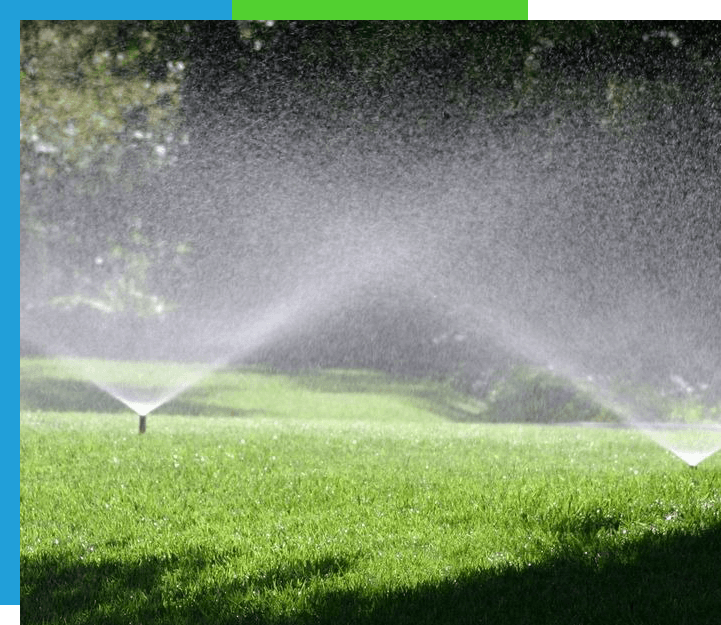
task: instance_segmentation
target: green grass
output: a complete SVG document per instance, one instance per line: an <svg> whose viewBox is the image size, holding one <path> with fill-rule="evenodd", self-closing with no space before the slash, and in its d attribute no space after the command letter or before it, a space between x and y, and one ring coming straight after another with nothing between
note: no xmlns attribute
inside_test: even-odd
<svg viewBox="0 0 721 625"><path fill-rule="evenodd" d="M473 401L431 383L393 380L365 372L326 372L295 377L247 371L218 373L148 417L148 433L137 435L137 418L112 400L45 361L21 361L21 606L23 623L289 624L294 623L715 623L721 609L721 460L718 453L693 470L640 434L619 429L467 423L450 420L457 410L473 410ZM65 410L51 411L54 401Z"/></svg>

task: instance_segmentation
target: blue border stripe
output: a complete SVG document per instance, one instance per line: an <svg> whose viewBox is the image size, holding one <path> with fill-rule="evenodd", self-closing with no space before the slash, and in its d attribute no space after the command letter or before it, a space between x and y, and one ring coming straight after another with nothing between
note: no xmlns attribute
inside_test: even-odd
<svg viewBox="0 0 721 625"><path fill-rule="evenodd" d="M19 542L20 494L19 413L19 307L19 212L19 78L17 61L19 48L19 19L231 19L231 0L206 0L201 3L191 3L184 0L169 2L131 0L120 5L87 2L59 3L42 2L30 4L18 10L13 3L9 8L9 18L2 21L2 62L5 67L4 76L16 76L18 97L1 98L3 146L12 146L2 151L2 172L7 201L2 216L3 243L0 247L5 275L3 281L8 300L7 305L1 308L7 335L2 359L5 406L9 413L0 444L0 473L3 477L3 492L5 503L0 519L0 605L20 605ZM15 12L23 14L14 17Z"/></svg>
<svg viewBox="0 0 721 625"><path fill-rule="evenodd" d="M63 3L42 1L34 3L23 9L18 19L48 19L81 20L104 19L110 20L123 19L179 19L188 20L193 19L218 20L231 18L231 0L206 0L199 2L158 0L145 1L139 0L127 0L121 4L86 2L76 0L70 3Z"/></svg>
<svg viewBox="0 0 721 625"><path fill-rule="evenodd" d="M19 605L19 484L20 480L19 461L19 288L19 75L16 54L19 54L19 21L5 20L2 27L6 30L2 37L2 62L6 66L3 76L16 76L18 93L18 98L7 97L0 100L2 123L2 145L9 147L1 152L3 161L0 165L0 170L5 178L4 186L7 201L2 212L2 229L4 241L0 248L1 261L4 272L3 281L7 298L16 300L0 308L8 336L4 342L1 378L5 391L1 394L6 400L3 406L8 412L0 444L0 473L3 477L3 493L5 501L0 521L0 605Z"/></svg>

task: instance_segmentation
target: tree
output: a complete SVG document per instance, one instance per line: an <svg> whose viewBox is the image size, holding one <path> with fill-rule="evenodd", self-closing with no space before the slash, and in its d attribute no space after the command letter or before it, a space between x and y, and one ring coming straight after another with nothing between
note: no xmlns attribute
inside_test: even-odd
<svg viewBox="0 0 721 625"><path fill-rule="evenodd" d="M184 63L171 56L161 59L159 25L145 22L61 22L21 22L20 80L21 102L21 271L25 275L23 294L46 299L52 305L67 307L87 306L108 313L161 314L167 307L162 297L149 291L150 265L178 263L189 247L182 242L151 241L144 229L142 216L130 206L122 207L122 191L130 188L144 172L173 165L185 142L179 109ZM118 217L116 211L128 212Z"/></svg>

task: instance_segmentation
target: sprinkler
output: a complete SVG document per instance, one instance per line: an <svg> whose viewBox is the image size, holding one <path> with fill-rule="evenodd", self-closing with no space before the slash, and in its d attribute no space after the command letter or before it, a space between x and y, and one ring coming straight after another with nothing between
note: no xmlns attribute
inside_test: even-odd
<svg viewBox="0 0 721 625"><path fill-rule="evenodd" d="M139 417L139 434L141 434L145 433L146 429L146 415L138 415Z"/></svg>

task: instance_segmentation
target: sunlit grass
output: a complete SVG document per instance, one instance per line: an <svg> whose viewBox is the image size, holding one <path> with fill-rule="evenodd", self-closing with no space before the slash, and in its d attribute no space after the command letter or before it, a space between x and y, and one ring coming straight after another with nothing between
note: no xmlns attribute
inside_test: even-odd
<svg viewBox="0 0 721 625"><path fill-rule="evenodd" d="M251 372L211 376L191 397L206 407L194 416L150 414L147 434L138 436L136 418L128 412L53 412L28 408L21 413L21 602L24 623L282 623L683 622L695 622L721 600L716 568L721 526L721 462L717 454L693 470L637 432L615 429L458 423L444 417L418 405L399 381L386 380L362 392L322 391L302 379Z"/></svg>

